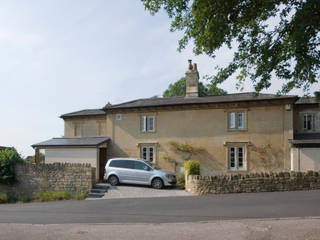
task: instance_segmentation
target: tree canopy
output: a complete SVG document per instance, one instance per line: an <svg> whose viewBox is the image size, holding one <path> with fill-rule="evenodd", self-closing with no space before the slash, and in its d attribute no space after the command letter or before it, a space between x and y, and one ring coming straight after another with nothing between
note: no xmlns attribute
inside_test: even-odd
<svg viewBox="0 0 320 240"><path fill-rule="evenodd" d="M270 87L272 76L285 81L279 92L286 93L295 88L302 88L306 92L311 85L317 83L320 76L320 0L197 0L141 0L147 10L154 14L163 8L171 19L171 31L183 31L184 35L179 42L179 50L185 49L190 40L194 42L194 54L206 54L215 58L216 51L225 45L231 49L236 45L233 59L227 66L219 67L218 73L210 79L215 83L221 83L235 73L240 85L247 79L251 80L257 92Z"/></svg>
<svg viewBox="0 0 320 240"><path fill-rule="evenodd" d="M183 77L182 78L174 83L169 85L168 89L164 91L163 96L164 97L165 97L186 96L186 79L187 78ZM219 88L214 84L207 84L209 85L204 84L201 82L199 82L199 96L219 95L223 95L228 93L224 90L220 88Z"/></svg>

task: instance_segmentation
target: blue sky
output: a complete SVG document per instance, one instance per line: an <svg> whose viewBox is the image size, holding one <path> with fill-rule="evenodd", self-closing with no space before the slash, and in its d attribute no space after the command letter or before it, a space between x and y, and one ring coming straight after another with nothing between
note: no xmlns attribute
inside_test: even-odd
<svg viewBox="0 0 320 240"><path fill-rule="evenodd" d="M0 4L0 66L0 145L13 146L24 156L34 154L30 145L53 137L63 136L63 121L58 117L62 114L82 109L103 107L108 101L113 104L134 99L161 95L168 85L183 76L187 67L187 58L197 63L201 76L214 73L215 64L225 64L232 58L232 52L222 49L214 60L204 56L194 56L191 45L181 53L176 51L181 34L169 32L170 21L164 12L153 16L146 12L140 0L49 0L36 1L32 0L2 0ZM230 79L220 86L231 93L236 91L234 79ZM274 86L267 91L273 93L281 86L281 82L274 81ZM247 82L244 91L252 91L251 85ZM302 94L301 90L294 90L290 94ZM312 86L311 93L320 86Z"/></svg>

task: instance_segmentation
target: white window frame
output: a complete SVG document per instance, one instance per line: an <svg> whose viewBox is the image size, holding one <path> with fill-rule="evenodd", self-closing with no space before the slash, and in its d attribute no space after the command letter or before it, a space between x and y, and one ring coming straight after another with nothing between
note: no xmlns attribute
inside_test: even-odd
<svg viewBox="0 0 320 240"><path fill-rule="evenodd" d="M148 116L144 115L146 116L141 116L141 132L155 132L155 116L151 115L153 116ZM151 125L151 121L152 119L152 123Z"/></svg>
<svg viewBox="0 0 320 240"><path fill-rule="evenodd" d="M313 113L305 113L303 114L302 125L302 129L305 131L314 131L315 129L315 114ZM311 117L311 129L308 129L308 122L307 124L308 120L307 121L308 117Z"/></svg>
<svg viewBox="0 0 320 240"><path fill-rule="evenodd" d="M155 162L155 147L153 146L141 146L141 150L140 148L141 154L141 159L143 159L150 162ZM144 151L146 151L146 156L144 156Z"/></svg>
<svg viewBox="0 0 320 240"><path fill-rule="evenodd" d="M244 171L242 170L246 170L246 162L245 147L243 146L229 146L228 149L228 162L229 166L228 166L230 170L235 170L235 171L239 170ZM242 150L242 167L239 166L239 160L240 156L239 154L241 148ZM231 166L232 150L233 148L234 156L234 167Z"/></svg>
<svg viewBox="0 0 320 240"><path fill-rule="evenodd" d="M246 116L245 111L231 111L229 112L228 113L228 129L231 130L246 130ZM242 120L241 124L239 124L239 121L241 118Z"/></svg>

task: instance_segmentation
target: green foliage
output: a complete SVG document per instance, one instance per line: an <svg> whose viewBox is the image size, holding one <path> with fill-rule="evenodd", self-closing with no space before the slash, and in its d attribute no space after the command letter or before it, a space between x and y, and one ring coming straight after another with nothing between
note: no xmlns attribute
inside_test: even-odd
<svg viewBox="0 0 320 240"><path fill-rule="evenodd" d="M24 160L25 162L30 163L35 163L35 156L27 156ZM39 153L40 157L40 163L44 163L45 159L45 155L43 153Z"/></svg>
<svg viewBox="0 0 320 240"><path fill-rule="evenodd" d="M18 199L14 196L10 194L4 193L0 193L0 204L7 203L15 203Z"/></svg>
<svg viewBox="0 0 320 240"><path fill-rule="evenodd" d="M78 200L83 200L87 198L88 194L88 192L80 192L82 193L77 193L73 194L73 197L71 198Z"/></svg>
<svg viewBox="0 0 320 240"><path fill-rule="evenodd" d="M164 97L168 97L185 96L186 94L186 79L187 78L183 77L182 78L174 83L169 85L168 89L164 91L163 96ZM208 84L206 85L201 82L199 82L199 96L219 95L223 95L228 93L222 89L221 89L216 86L218 84Z"/></svg>
<svg viewBox="0 0 320 240"><path fill-rule="evenodd" d="M8 203L8 195L5 193L0 193L0 204L3 203Z"/></svg>
<svg viewBox="0 0 320 240"><path fill-rule="evenodd" d="M42 190L38 192L37 191L35 200L37 200L43 202L49 201L68 200L73 199L82 200L86 198L88 194L87 192L80 193L76 193L72 194L72 193L65 191L50 191Z"/></svg>
<svg viewBox="0 0 320 240"><path fill-rule="evenodd" d="M185 174L183 173L179 175L177 180L177 184L180 188L185 189Z"/></svg>
<svg viewBox="0 0 320 240"><path fill-rule="evenodd" d="M198 153L205 150L204 149L204 148L200 146L194 146L190 144L186 143L179 143L174 141L170 141L168 142L172 149L176 152L180 152L192 154Z"/></svg>
<svg viewBox="0 0 320 240"><path fill-rule="evenodd" d="M58 192L52 191L40 191L36 193L36 199L42 202L50 201L65 200L69 200L73 197L72 196L69 192L65 191Z"/></svg>
<svg viewBox="0 0 320 240"><path fill-rule="evenodd" d="M194 44L194 54L206 54L214 58L217 50L224 46L231 48L237 43L233 59L226 67L220 68L217 74L211 78L212 83L221 83L236 72L239 88L245 80L251 80L257 92L270 87L272 75L286 82L278 92L287 93L294 88L302 88L307 91L311 85L317 83L320 76L320 42L319 38L320 26L320 0L293 0L289 1L277 0L239 0L235 1L215 0L141 0L147 10L154 14L163 8L172 20L171 31L183 31L184 35L179 42L179 50L184 49L191 40Z"/></svg>
<svg viewBox="0 0 320 240"><path fill-rule="evenodd" d="M0 152L0 183L5 184L10 184L14 183L15 179L14 172L14 168L15 164L23 161L19 154L14 148L9 148L11 149L6 149Z"/></svg>
<svg viewBox="0 0 320 240"><path fill-rule="evenodd" d="M200 162L198 161L193 160L189 160L184 163L184 167L185 171L187 174L188 175L200 175Z"/></svg>

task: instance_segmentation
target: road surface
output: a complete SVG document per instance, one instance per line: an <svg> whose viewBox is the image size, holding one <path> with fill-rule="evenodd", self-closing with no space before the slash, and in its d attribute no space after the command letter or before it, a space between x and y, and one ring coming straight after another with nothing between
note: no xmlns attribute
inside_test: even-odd
<svg viewBox="0 0 320 240"><path fill-rule="evenodd" d="M223 220L251 219L274 218L309 217L316 217L320 216L320 190L313 191L276 192L264 193L236 194L179 197L144 198L99 200L91 201L71 201L40 203L14 204L6 204L0 205L0 223L44 224L103 223L168 223L191 222Z"/></svg>

